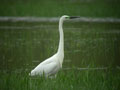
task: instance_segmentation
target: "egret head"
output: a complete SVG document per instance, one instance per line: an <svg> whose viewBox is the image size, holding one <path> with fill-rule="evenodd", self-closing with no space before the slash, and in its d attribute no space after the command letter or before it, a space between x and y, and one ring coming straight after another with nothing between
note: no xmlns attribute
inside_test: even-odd
<svg viewBox="0 0 120 90"><path fill-rule="evenodd" d="M61 17L63 18L61 19L66 19L66 20L70 19L81 18L77 16L71 16L65 15Z"/></svg>

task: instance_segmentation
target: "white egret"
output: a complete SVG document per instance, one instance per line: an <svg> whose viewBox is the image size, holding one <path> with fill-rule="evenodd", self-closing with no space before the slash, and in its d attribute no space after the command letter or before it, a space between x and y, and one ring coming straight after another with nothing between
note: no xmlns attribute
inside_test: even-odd
<svg viewBox="0 0 120 90"><path fill-rule="evenodd" d="M40 75L40 76L45 75L45 77L48 77L55 76L58 71L62 68L62 65L64 57L64 35L62 25L63 27L63 21L67 19L71 19L76 18L78 17L72 17L65 15L61 17L59 21L59 31L60 37L58 50L56 54L55 54L51 57L42 62L36 67L34 67L36 68L32 70L30 74L31 76Z"/></svg>

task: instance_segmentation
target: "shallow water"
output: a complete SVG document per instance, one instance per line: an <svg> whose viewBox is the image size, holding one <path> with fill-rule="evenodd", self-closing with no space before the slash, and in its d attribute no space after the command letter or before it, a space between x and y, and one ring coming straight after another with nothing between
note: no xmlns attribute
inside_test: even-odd
<svg viewBox="0 0 120 90"><path fill-rule="evenodd" d="M58 27L58 23L44 23L46 22L40 23L33 23L17 22L19 23L12 22L14 23L8 22L0 22L0 70L10 70L8 71L17 70L30 70L32 69L42 61L51 56L57 51L59 38ZM65 46L65 56L63 66L64 68L77 67L97 67L120 66L120 60L119 62L120 56L120 23L88 23L74 22L68 23L70 22L65 22L64 25Z"/></svg>

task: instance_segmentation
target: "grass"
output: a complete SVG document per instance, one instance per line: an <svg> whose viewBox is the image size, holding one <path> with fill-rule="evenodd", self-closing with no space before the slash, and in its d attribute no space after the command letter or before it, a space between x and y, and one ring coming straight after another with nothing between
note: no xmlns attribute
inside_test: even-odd
<svg viewBox="0 0 120 90"><path fill-rule="evenodd" d="M57 52L59 36L58 31L58 23L22 23L24 22L14 23L2 22L1 24L0 22L0 26L7 27L5 26L20 27L31 27L27 29L23 28L24 29L17 29L13 28L9 29L5 29L5 28L0 30L0 46L1 44L0 51L0 55L1 61L0 69L8 70L8 69L12 70L16 69L20 69L22 67L26 69L31 67L31 69L43 60L44 60L52 55ZM77 67L87 67L92 61L95 62L96 67L110 66L108 65L111 64L114 66L119 65L120 44L119 42L120 34L119 36L120 24L118 23L74 23L76 22L71 23L65 22L64 24L65 44L65 61L63 66L67 67L71 67L71 64L76 66ZM40 26L36 28L31 28L35 26Z"/></svg>
<svg viewBox="0 0 120 90"><path fill-rule="evenodd" d="M15 73L11 72L5 73L0 73L0 89L3 90L24 90L22 89L27 90L54 90L52 89L57 90L76 90L119 90L120 88L120 82L119 84L120 78L120 72L117 70L108 70L104 71L100 70L99 71L95 70L96 71L88 70L78 71L74 69L70 69L72 70L64 71L60 71L58 74L56 78L51 79L47 78L47 79L43 77L30 77L29 78L28 73L23 72Z"/></svg>
<svg viewBox="0 0 120 90"><path fill-rule="evenodd" d="M87 0L63 0L65 1L57 0L25 0L27 1L21 0L15 0L17 1L11 0L5 0L0 3L0 16L30 16L47 17L56 17L61 16L65 14L72 16L78 16L95 17L109 17L120 18L119 1L119 0Z"/></svg>
<svg viewBox="0 0 120 90"><path fill-rule="evenodd" d="M117 66L119 66L120 43L120 23L83 23L77 22L79 23L73 22L70 23L66 22L64 23L65 45L65 57L63 65L63 70L62 70L58 73L57 78L51 79L47 79L43 77L29 77L28 74L33 67L34 67L43 60L47 58L55 53L57 49L59 36L58 31L58 23L33 23L17 22L19 23L0 22L0 27L31 27L27 29L25 28L20 29L14 28L0 28L0 90L119 90L120 88L120 73L119 69L113 69ZM107 70L76 70L76 68L73 68L69 70L64 71L64 68L68 68L72 66L75 67L112 67ZM35 27L33 26L38 26L40 27Z"/></svg>
<svg viewBox="0 0 120 90"><path fill-rule="evenodd" d="M4 29L0 28L0 90L120 90L120 73L119 69L113 69L113 67L119 66L120 60L119 62L120 48L120 32L119 34L120 28L120 23L69 23L64 25L65 41L65 57L64 61L63 68L74 66L75 67L107 67L112 66L107 70L78 70L74 68L67 70L62 70L57 74L57 78L52 79L41 77L32 77L28 76L29 71L43 60L54 54L56 52L58 43L58 26L57 28L58 23L28 23L20 22L16 23L6 22L0 22L0 27L12 26L13 27L31 27L28 29L24 29L26 28L20 29L10 28ZM117 0L63 0L65 1L57 0L3 0L0 4L0 16L27 16L50 17L57 17L66 14L73 16L100 17L109 17L120 18L119 1ZM36 27L33 26L40 26Z"/></svg>

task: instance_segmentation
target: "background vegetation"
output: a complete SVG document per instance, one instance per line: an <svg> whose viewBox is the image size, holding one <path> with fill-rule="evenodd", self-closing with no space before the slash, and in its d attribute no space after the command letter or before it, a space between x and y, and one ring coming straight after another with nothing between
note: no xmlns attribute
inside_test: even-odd
<svg viewBox="0 0 120 90"><path fill-rule="evenodd" d="M58 73L56 78L51 79L42 77L31 77L28 75L32 69L42 61L49 57L55 53L57 49L59 36L58 31L58 22L12 22L10 21L6 22L0 21L0 90L120 90L120 23L112 22L113 23L108 22L104 23L96 22L98 23L92 22L64 22L65 46L65 57L63 65L63 69ZM19 16L50 17L59 17L65 14L72 16L97 17L103 17L120 18L120 13L119 6L120 0L0 0L0 16Z"/></svg>
<svg viewBox="0 0 120 90"><path fill-rule="evenodd" d="M110 17L119 18L120 16L119 4L120 2L119 0L61 0L63 1L59 0L2 0L0 4L0 16L31 16L48 17L56 17L64 15L64 14L72 16L79 16L96 17Z"/></svg>

